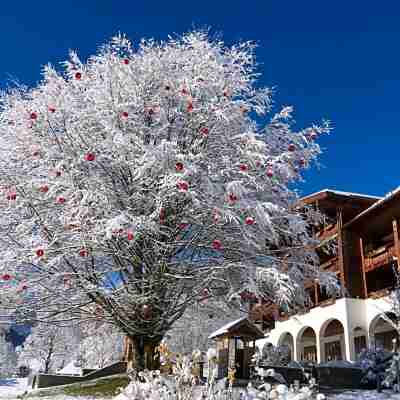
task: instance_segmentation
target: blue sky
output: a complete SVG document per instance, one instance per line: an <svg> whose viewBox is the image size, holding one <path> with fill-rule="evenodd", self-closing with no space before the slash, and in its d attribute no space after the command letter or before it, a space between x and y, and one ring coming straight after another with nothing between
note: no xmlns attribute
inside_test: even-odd
<svg viewBox="0 0 400 400"><path fill-rule="evenodd" d="M338 0L329 2L315 0L299 1L265 0L202 0L198 1L158 0L117 0L55 1L42 0L38 1L2 1L0 16L0 86L4 87L10 78L16 78L22 83L32 85L40 79L41 66L49 62L56 63L65 59L69 49L76 49L84 57L95 52L96 48L119 31L126 33L133 41L145 37L166 38L168 34L185 32L193 28L211 27L212 32L221 33L227 44L243 39L255 40L259 43L258 56L263 85L277 86L276 104L295 106L298 126L327 118L331 120L335 129L332 135L320 141L325 151L321 159L324 168L307 173L306 182L299 187L305 194L326 187L342 190L381 195L400 184L398 163L400 122L399 116L400 70L400 3L393 1Z"/></svg>

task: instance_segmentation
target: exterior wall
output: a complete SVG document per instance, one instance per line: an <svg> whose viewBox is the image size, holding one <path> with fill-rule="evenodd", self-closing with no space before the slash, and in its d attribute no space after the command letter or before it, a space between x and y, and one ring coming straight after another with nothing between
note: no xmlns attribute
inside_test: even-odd
<svg viewBox="0 0 400 400"><path fill-rule="evenodd" d="M388 297L377 299L363 299L345 298L337 299L333 304L323 307L317 307L302 315L298 314L282 322L277 321L274 329L267 334L265 338L260 340L256 343L258 347L262 348L267 341L275 345L281 345L286 333L290 333L294 339L293 357L295 361L300 361L304 345L309 345L306 340L302 340L302 335L307 327L312 328L316 335L317 362L325 362L326 358L324 352L325 344L334 341L339 341L343 358L349 361L355 361L357 356L354 342L354 338L358 336L365 336L367 345L373 345L374 341L373 335L374 331L374 326L381 314L390 311L390 302ZM329 323L335 319L339 321L343 327L344 334L334 336L324 337L325 330Z"/></svg>

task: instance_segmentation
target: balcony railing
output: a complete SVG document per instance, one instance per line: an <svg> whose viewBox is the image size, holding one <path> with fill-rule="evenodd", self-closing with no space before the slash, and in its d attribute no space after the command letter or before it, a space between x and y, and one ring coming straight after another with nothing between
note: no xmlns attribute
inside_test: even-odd
<svg viewBox="0 0 400 400"><path fill-rule="evenodd" d="M330 271L334 272L339 270L338 256L335 256L320 265L320 268L325 271Z"/></svg>
<svg viewBox="0 0 400 400"><path fill-rule="evenodd" d="M386 265L393 261L395 255L395 249L392 243L391 245L384 246L369 253L364 259L364 265L365 271L369 271L381 266Z"/></svg>
<svg viewBox="0 0 400 400"><path fill-rule="evenodd" d="M335 224L329 224L319 231L316 236L318 240L322 241L336 234L337 232L337 225Z"/></svg>

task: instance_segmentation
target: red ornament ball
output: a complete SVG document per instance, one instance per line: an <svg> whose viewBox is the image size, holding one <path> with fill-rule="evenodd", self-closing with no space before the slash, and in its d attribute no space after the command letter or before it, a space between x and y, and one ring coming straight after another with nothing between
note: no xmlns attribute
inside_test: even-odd
<svg viewBox="0 0 400 400"><path fill-rule="evenodd" d="M82 257L86 257L88 256L88 252L87 249L83 248L79 250L79 256Z"/></svg>
<svg viewBox="0 0 400 400"><path fill-rule="evenodd" d="M28 286L25 284L21 286L21 290L22 290L24 291L28 289Z"/></svg>
<svg viewBox="0 0 400 400"><path fill-rule="evenodd" d="M246 225L253 225L255 223L255 219L252 217L246 217L245 222Z"/></svg>
<svg viewBox="0 0 400 400"><path fill-rule="evenodd" d="M53 113L57 110L53 107L48 107L48 111L52 113Z"/></svg>
<svg viewBox="0 0 400 400"><path fill-rule="evenodd" d="M127 65L129 64L129 59L125 58L123 61L124 64Z"/></svg>
<svg viewBox="0 0 400 400"><path fill-rule="evenodd" d="M31 112L30 117L32 120L36 120L37 118L37 113L35 112Z"/></svg>
<svg viewBox="0 0 400 400"><path fill-rule="evenodd" d="M17 197L17 193L13 191L11 193L10 191L7 195L7 200L15 201Z"/></svg>
<svg viewBox="0 0 400 400"><path fill-rule="evenodd" d="M192 112L194 110L193 103L191 102L189 102L187 106L187 110L188 112Z"/></svg>
<svg viewBox="0 0 400 400"><path fill-rule="evenodd" d="M62 171L59 170L55 171L55 175L56 177L60 177L62 173L60 172Z"/></svg>
<svg viewBox="0 0 400 400"><path fill-rule="evenodd" d="M222 249L222 242L220 240L216 239L212 242L212 247L213 249L218 250Z"/></svg>
<svg viewBox="0 0 400 400"><path fill-rule="evenodd" d="M221 217L218 213L215 213L213 217L214 223L218 223L220 221Z"/></svg>
<svg viewBox="0 0 400 400"><path fill-rule="evenodd" d="M80 80L82 77L82 76L81 72L76 72L75 74L75 78L76 80Z"/></svg>
<svg viewBox="0 0 400 400"><path fill-rule="evenodd" d="M184 88L181 90L181 94L184 95L188 95L189 94L187 90Z"/></svg>
<svg viewBox="0 0 400 400"><path fill-rule="evenodd" d="M48 185L43 185L39 187L39 191L43 193L47 193L49 189Z"/></svg>
<svg viewBox="0 0 400 400"><path fill-rule="evenodd" d="M299 160L299 164L301 167L305 166L306 162L304 158L303 158Z"/></svg>
<svg viewBox="0 0 400 400"><path fill-rule="evenodd" d="M121 113L121 116L124 118L128 118L129 115L128 112L124 111Z"/></svg>
<svg viewBox="0 0 400 400"><path fill-rule="evenodd" d="M228 197L230 203L233 204L238 200L237 196L235 194L231 193L230 193Z"/></svg>
<svg viewBox="0 0 400 400"><path fill-rule="evenodd" d="M272 178L274 175L274 173L272 169L270 168L268 168L266 172L266 175L270 178Z"/></svg>
<svg viewBox="0 0 400 400"><path fill-rule="evenodd" d="M85 160L90 162L95 160L95 158L96 158L94 153L88 152L87 154L86 152L84 159L85 157Z"/></svg>
<svg viewBox="0 0 400 400"><path fill-rule="evenodd" d="M180 192L187 192L189 188L189 184L185 181L179 181L177 184L177 186Z"/></svg>
<svg viewBox="0 0 400 400"><path fill-rule="evenodd" d="M205 136L207 136L209 133L209 129L206 127L202 127L204 128L201 128L200 132Z"/></svg>
<svg viewBox="0 0 400 400"><path fill-rule="evenodd" d="M289 143L288 150L288 151L293 152L295 151L296 147L292 142L290 145Z"/></svg>
<svg viewBox="0 0 400 400"><path fill-rule="evenodd" d="M182 162L178 162L175 164L175 168L177 172L179 172L183 171L184 167L184 166Z"/></svg>
<svg viewBox="0 0 400 400"><path fill-rule="evenodd" d="M2 277L2 278L4 281L8 281L11 280L12 276L11 278L11 275L6 273L7 274L3 274Z"/></svg>
<svg viewBox="0 0 400 400"><path fill-rule="evenodd" d="M244 172L248 170L248 168L247 164L240 164L240 169L243 173Z"/></svg>
<svg viewBox="0 0 400 400"><path fill-rule="evenodd" d="M37 257L43 257L44 255L44 250L41 248L37 248L39 249L36 249L35 253Z"/></svg>
<svg viewBox="0 0 400 400"><path fill-rule="evenodd" d="M127 232L127 240L130 241L134 240L135 237L133 232Z"/></svg>
<svg viewBox="0 0 400 400"><path fill-rule="evenodd" d="M56 201L58 204L64 204L66 200L63 196L59 196Z"/></svg>

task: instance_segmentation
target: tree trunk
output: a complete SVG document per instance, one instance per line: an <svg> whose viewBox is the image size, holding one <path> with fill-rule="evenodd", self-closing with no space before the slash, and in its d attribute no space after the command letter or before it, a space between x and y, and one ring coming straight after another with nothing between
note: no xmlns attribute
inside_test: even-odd
<svg viewBox="0 0 400 400"><path fill-rule="evenodd" d="M142 336L136 337L129 337L127 335L125 342L124 361L126 361L128 369L135 369L139 371L146 369L151 370L159 369L160 365L159 360L155 351L156 347L158 346L161 341L161 338L150 338Z"/></svg>

